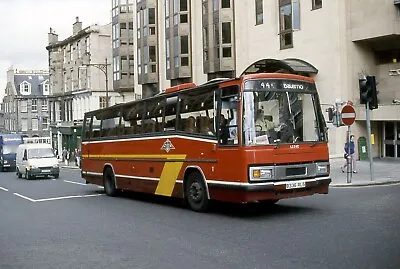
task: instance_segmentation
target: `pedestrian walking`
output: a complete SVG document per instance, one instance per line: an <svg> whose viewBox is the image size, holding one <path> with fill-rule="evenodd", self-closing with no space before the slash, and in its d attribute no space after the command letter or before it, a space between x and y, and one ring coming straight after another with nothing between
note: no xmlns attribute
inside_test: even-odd
<svg viewBox="0 0 400 269"><path fill-rule="evenodd" d="M65 162L65 166L66 164L68 167L70 158L70 154L69 150L66 150Z"/></svg>
<svg viewBox="0 0 400 269"><path fill-rule="evenodd" d="M76 147L74 152L75 162L76 166L80 167L80 163L81 155L80 150L77 148Z"/></svg>
<svg viewBox="0 0 400 269"><path fill-rule="evenodd" d="M344 152L345 162L343 166L341 168L342 172L344 173L347 168L348 165L351 164L351 168L353 169L353 173L357 173L356 166L356 156L354 139L354 135L351 135L350 137L350 141L346 142L344 148Z"/></svg>
<svg viewBox="0 0 400 269"><path fill-rule="evenodd" d="M67 158L67 152L68 152L64 146L62 153L61 157L62 155L62 162L65 162Z"/></svg>

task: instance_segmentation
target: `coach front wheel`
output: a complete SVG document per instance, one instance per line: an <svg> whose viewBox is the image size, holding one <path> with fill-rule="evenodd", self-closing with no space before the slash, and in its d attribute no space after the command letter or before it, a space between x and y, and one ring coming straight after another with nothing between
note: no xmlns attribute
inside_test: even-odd
<svg viewBox="0 0 400 269"><path fill-rule="evenodd" d="M104 188L106 195L111 196L115 196L117 195L117 191L115 181L115 176L113 172L110 168L106 168L103 175L104 184Z"/></svg>
<svg viewBox="0 0 400 269"><path fill-rule="evenodd" d="M188 177L187 181L185 185L185 196L188 203L191 209L195 211L202 212L206 211L208 207L209 203L209 199L208 199L206 186L204 182L204 180L202 176L199 172L192 172Z"/></svg>

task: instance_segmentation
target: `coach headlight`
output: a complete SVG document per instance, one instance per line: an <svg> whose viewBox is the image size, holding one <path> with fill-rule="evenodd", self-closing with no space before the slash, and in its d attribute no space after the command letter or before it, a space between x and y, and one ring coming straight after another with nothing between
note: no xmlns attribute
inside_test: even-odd
<svg viewBox="0 0 400 269"><path fill-rule="evenodd" d="M329 175L330 171L330 163L328 162L325 162L321 163L316 163L316 175L318 176Z"/></svg>
<svg viewBox="0 0 400 269"><path fill-rule="evenodd" d="M4 164L8 164L8 160L4 160L3 162Z"/></svg>
<svg viewBox="0 0 400 269"><path fill-rule="evenodd" d="M250 174L250 181L258 181L269 180L273 178L273 168L271 167L250 167L249 176Z"/></svg>

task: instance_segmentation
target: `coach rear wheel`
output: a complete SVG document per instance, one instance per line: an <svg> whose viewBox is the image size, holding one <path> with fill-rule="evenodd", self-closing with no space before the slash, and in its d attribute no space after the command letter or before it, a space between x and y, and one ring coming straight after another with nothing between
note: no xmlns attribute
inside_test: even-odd
<svg viewBox="0 0 400 269"><path fill-rule="evenodd" d="M106 168L106 169L104 172L103 178L104 182L104 188L106 195L111 196L116 196L117 192L115 181L115 177L114 174L110 168Z"/></svg>
<svg viewBox="0 0 400 269"><path fill-rule="evenodd" d="M208 199L206 187L203 179L200 173L198 172L192 172L188 177L187 181L185 185L185 196L188 203L191 209L195 211L202 212L206 211L208 207L209 203L209 199Z"/></svg>

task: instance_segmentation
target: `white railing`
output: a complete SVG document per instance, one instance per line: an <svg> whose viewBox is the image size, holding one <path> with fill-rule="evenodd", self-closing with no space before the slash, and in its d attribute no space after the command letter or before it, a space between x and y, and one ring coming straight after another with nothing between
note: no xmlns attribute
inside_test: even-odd
<svg viewBox="0 0 400 269"><path fill-rule="evenodd" d="M42 143L51 144L51 138L49 137L24 137L23 139L24 143Z"/></svg>

